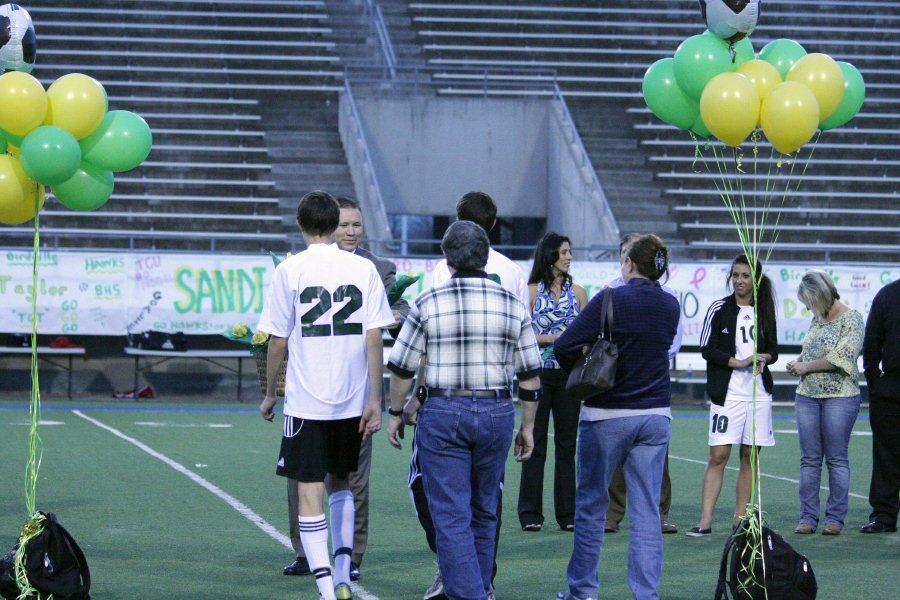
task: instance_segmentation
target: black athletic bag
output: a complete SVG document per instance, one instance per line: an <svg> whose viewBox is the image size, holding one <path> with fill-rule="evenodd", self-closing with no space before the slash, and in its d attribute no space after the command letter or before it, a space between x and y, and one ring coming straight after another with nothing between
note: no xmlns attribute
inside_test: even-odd
<svg viewBox="0 0 900 600"><path fill-rule="evenodd" d="M26 596L31 600L45 600L52 595L54 600L90 600L90 571L82 551L72 536L58 521L54 513L40 513L43 517L41 533L26 542L24 564L29 583L38 591L37 595ZM14 562L18 544L0 560L0 593L6 600L15 600L21 593L15 581Z"/></svg>
<svg viewBox="0 0 900 600"><path fill-rule="evenodd" d="M721 561L719 576L714 600L727 600L729 594L735 600L815 600L817 593L817 585L814 573L808 559L794 550L784 538L766 526L762 525L762 560L757 556L753 559L750 529L750 518L744 518L726 542ZM752 562L752 576L750 567Z"/></svg>
<svg viewBox="0 0 900 600"><path fill-rule="evenodd" d="M141 333L138 343L140 349L151 350L187 351L187 338L183 332L178 332L170 333L153 330L149 330Z"/></svg>

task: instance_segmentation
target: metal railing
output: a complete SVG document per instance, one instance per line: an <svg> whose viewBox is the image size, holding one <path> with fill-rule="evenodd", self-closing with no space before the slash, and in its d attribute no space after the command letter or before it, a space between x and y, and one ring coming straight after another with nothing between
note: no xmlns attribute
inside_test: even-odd
<svg viewBox="0 0 900 600"><path fill-rule="evenodd" d="M377 245L377 251L383 252L391 248L392 234L387 218L387 213L376 171L369 149L364 130L349 80L345 79L344 90L340 107L339 128L358 198L364 208L370 226L367 237L370 244Z"/></svg>
<svg viewBox="0 0 900 600"><path fill-rule="evenodd" d="M390 33L384 18L380 3L375 0L366 0L365 5L365 13L368 18L370 30L377 39L381 50L385 68L391 79L396 78L396 71L398 62L396 56L391 39Z"/></svg>

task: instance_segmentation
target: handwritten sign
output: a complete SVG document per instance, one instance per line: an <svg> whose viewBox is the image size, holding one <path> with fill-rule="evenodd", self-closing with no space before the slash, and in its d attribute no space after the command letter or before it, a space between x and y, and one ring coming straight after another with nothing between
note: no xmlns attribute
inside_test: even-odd
<svg viewBox="0 0 900 600"><path fill-rule="evenodd" d="M123 335L147 330L182 331L188 334L218 334L240 321L255 328L274 269L272 259L266 255L177 254L145 252L136 253L46 252L39 255L37 287L32 284L32 252L10 251L0 255L0 330L11 333L25 333L31 330L32 304L35 300L39 333L74 335ZM683 344L697 346L707 308L715 300L730 293L726 286L728 263L673 263L667 285L677 293L682 313ZM788 344L801 344L812 317L795 296L799 280L808 268L804 266L772 263L766 266L776 293L779 341ZM867 316L874 294L886 284L900 278L900 267L830 266L824 269L832 276L843 301ZM618 262L573 262L572 275L591 297L619 275ZM410 301L430 286L437 259L397 258L398 272L412 272L424 275L404 296ZM525 273L530 272L530 261L518 262Z"/></svg>

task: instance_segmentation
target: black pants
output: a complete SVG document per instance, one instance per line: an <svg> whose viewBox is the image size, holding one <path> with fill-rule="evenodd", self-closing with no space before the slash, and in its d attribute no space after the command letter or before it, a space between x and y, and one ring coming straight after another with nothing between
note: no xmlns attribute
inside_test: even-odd
<svg viewBox="0 0 900 600"><path fill-rule="evenodd" d="M428 546L433 553L437 555L436 533L424 488L424 484L418 459L418 454L415 447L416 443L416 438L414 433L413 442L413 450L411 459L409 485L412 500L419 521L425 533ZM503 487L504 476L501 481L497 507L497 524L495 540L494 562L492 576L492 582L498 570L497 559L502 521Z"/></svg>
<svg viewBox="0 0 900 600"><path fill-rule="evenodd" d="M870 520L876 520L888 526L896 526L900 504L900 398L889 398L881 396L871 396L869 410L872 433L873 465L869 496L869 502L873 509L870 515Z"/></svg>
<svg viewBox="0 0 900 600"><path fill-rule="evenodd" d="M543 369L541 376L543 396L537 408L534 429L534 448L531 458L523 463L518 502L518 514L521 526L544 523L543 505L544 471L548 447L549 415L553 414L555 455L554 478L554 507L556 521L562 529L574 524L576 483L575 460L578 425L581 405L567 396L565 390L567 374L560 369Z"/></svg>

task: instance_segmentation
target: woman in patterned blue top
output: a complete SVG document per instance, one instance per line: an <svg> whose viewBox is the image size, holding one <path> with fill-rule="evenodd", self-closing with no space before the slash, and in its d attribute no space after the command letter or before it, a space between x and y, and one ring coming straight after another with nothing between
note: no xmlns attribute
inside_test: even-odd
<svg viewBox="0 0 900 600"><path fill-rule="evenodd" d="M556 519L561 529L571 531L574 523L576 481L575 472L575 453L580 404L567 398L565 392L567 373L561 369L554 355L553 345L556 340L587 303L587 294L583 288L573 283L569 270L572 260L571 242L569 238L549 231L537 244L533 266L529 279L529 289L532 324L541 350L543 363L541 377L543 396L538 406L534 429L534 449L531 459L523 463L518 503L518 513L521 525L525 531L540 531L544 521L542 501L544 471L550 414L553 413L555 441L554 501Z"/></svg>

